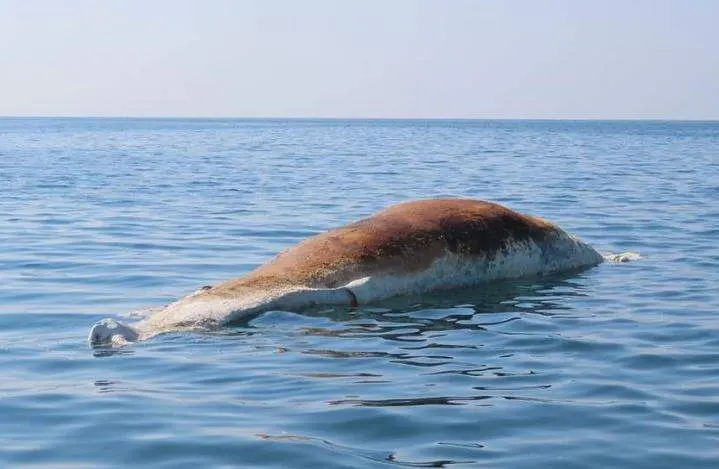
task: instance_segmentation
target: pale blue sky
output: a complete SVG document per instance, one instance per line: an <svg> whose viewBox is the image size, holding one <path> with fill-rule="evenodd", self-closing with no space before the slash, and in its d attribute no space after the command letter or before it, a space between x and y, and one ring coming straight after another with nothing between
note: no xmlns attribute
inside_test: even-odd
<svg viewBox="0 0 719 469"><path fill-rule="evenodd" d="M0 0L0 115L107 116L374 117L686 119L719 119L719 0L597 0L593 1L493 0L117 0Z"/></svg>

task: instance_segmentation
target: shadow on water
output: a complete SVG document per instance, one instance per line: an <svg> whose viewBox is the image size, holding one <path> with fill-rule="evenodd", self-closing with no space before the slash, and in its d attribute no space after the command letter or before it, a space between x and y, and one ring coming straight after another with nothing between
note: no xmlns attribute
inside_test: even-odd
<svg viewBox="0 0 719 469"><path fill-rule="evenodd" d="M135 353L134 349L131 347L123 347L121 348L109 346L93 346L92 349L92 353L94 357L99 358L116 356L127 355L131 355Z"/></svg>
<svg viewBox="0 0 719 469"><path fill-rule="evenodd" d="M474 461L451 460L413 461L402 459L394 452L386 452L375 450L370 450L351 447L346 445L342 445L320 438L296 435L273 435L261 433L255 436L263 440L290 442L310 444L324 447L332 451L343 454L359 457L368 460L381 463L389 463L401 466L410 467L443 468L455 464L464 464L473 463Z"/></svg>
<svg viewBox="0 0 719 469"><path fill-rule="evenodd" d="M414 337L420 337L434 331L461 330L481 330L518 320L525 314L534 314L550 318L571 316L573 308L567 304L568 299L585 297L584 286L577 275L564 274L540 278L496 282L482 285L458 288L418 295L397 297L357 308L311 308L296 312L308 317L321 317L344 326L327 328L319 327L301 327L302 334L342 337L358 337L369 335L397 341L412 341ZM250 321L244 324L251 328L261 328L265 321Z"/></svg>

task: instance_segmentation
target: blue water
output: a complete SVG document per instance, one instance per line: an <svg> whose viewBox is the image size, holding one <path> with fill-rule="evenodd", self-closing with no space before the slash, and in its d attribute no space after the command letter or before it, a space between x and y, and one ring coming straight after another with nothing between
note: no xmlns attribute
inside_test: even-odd
<svg viewBox="0 0 719 469"><path fill-rule="evenodd" d="M389 467L638 468L719 468L719 123L256 120L0 119L0 467L189 467L338 468ZM98 319L165 303L203 285L242 275L279 251L312 234L363 217L398 201L435 196L463 196L493 200L552 220L603 251L636 251L644 258L629 264L604 264L584 272L550 278L500 283L437 295L399 299L354 311L339 309L302 313L276 310L215 334L167 334L113 353L89 350L85 341L89 326Z"/></svg>

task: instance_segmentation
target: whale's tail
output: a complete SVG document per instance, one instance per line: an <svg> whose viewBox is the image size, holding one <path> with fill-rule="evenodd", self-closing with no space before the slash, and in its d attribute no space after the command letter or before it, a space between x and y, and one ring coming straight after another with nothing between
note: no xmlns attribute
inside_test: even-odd
<svg viewBox="0 0 719 469"><path fill-rule="evenodd" d="M94 324L91 329L88 336L88 342L91 347L106 346L113 346L120 347L136 341L140 338L140 333L135 327L122 323L110 318L106 318Z"/></svg>

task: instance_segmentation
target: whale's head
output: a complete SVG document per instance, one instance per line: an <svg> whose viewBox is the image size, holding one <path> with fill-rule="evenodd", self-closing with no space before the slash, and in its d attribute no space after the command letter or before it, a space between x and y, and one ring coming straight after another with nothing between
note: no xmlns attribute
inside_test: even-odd
<svg viewBox="0 0 719 469"><path fill-rule="evenodd" d="M91 329L88 336L88 342L91 347L106 346L122 346L138 340L139 335L137 331L132 327L112 319L108 318L100 321L94 324Z"/></svg>

